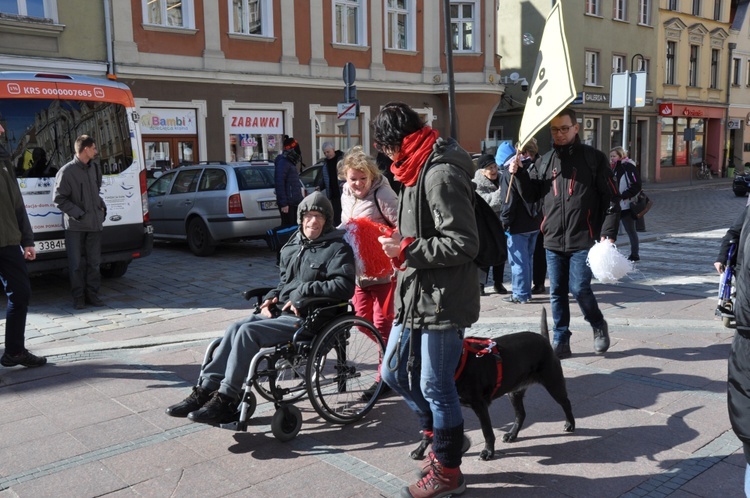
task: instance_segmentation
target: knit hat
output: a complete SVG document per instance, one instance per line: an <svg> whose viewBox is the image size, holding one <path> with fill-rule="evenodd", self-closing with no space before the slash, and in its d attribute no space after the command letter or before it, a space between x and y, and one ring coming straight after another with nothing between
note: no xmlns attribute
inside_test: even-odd
<svg viewBox="0 0 750 498"><path fill-rule="evenodd" d="M326 221L322 233L326 233L334 229L333 222L334 214L332 204L323 193L319 191L315 191L302 200L298 208L298 222L301 226L302 224L303 215L309 211L315 211L325 215Z"/></svg>
<svg viewBox="0 0 750 498"><path fill-rule="evenodd" d="M507 160L516 154L516 151L509 141L503 141L499 146L497 152L495 156L495 162L501 166L505 164Z"/></svg>
<svg viewBox="0 0 750 498"><path fill-rule="evenodd" d="M477 169L483 169L496 164L495 159L492 155L488 154L482 154L477 160Z"/></svg>

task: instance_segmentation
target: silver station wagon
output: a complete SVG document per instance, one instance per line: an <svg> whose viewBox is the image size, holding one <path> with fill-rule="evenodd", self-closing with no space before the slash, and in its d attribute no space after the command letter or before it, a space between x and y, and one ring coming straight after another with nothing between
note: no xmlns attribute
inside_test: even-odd
<svg viewBox="0 0 750 498"><path fill-rule="evenodd" d="M154 181L148 189L149 218L153 226L155 239L168 240L186 240L191 251L198 256L211 256L219 242L237 241L249 239L262 238L268 230L281 224L274 189L274 166L272 162L258 162L219 163L213 162L181 167L168 171Z"/></svg>

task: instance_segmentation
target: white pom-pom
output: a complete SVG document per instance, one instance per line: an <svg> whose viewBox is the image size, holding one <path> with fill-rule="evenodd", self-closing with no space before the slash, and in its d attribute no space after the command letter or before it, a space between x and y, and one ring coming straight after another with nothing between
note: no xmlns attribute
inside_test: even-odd
<svg viewBox="0 0 750 498"><path fill-rule="evenodd" d="M619 252L614 244L608 240L597 242L589 251L587 261L595 278L602 283L615 283L630 272L634 270L634 263L628 260L624 255Z"/></svg>

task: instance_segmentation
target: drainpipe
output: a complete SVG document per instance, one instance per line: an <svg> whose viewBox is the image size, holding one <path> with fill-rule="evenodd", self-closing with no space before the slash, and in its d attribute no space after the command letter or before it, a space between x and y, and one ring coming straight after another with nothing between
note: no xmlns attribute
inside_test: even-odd
<svg viewBox="0 0 750 498"><path fill-rule="evenodd" d="M113 44L111 26L111 19L110 0L103 0L105 28L105 40L107 56L107 79L116 79L116 74L115 76L114 71L112 45Z"/></svg>

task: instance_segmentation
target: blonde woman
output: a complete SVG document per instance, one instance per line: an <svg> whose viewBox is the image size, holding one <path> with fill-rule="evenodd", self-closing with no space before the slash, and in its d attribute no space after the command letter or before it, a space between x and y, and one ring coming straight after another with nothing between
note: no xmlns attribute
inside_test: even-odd
<svg viewBox="0 0 750 498"><path fill-rule="evenodd" d="M357 270L355 294L352 300L357 315L373 323L387 343L394 318L393 291L395 284L391 262L382 249L376 237L395 228L397 220L398 198L388 182L379 169L375 160L359 146L355 146L346 153L338 168L339 178L345 181L342 189L341 204L341 227L347 230L346 240L355 248ZM374 394L377 382L363 395L367 400ZM391 389L384 385L382 393Z"/></svg>

